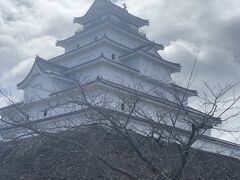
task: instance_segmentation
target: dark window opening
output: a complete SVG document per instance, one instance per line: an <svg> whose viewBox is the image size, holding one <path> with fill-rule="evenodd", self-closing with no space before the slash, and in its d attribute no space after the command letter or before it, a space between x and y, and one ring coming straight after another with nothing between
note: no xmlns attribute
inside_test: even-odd
<svg viewBox="0 0 240 180"><path fill-rule="evenodd" d="M99 40L98 39L98 37L95 37L95 41Z"/></svg>
<svg viewBox="0 0 240 180"><path fill-rule="evenodd" d="M116 59L116 55L114 54L112 54L112 60L115 60Z"/></svg>
<svg viewBox="0 0 240 180"><path fill-rule="evenodd" d="M125 104L123 102L121 105L121 110L124 111L125 109Z"/></svg>
<svg viewBox="0 0 240 180"><path fill-rule="evenodd" d="M48 116L47 115L47 110L45 110L44 113L44 117Z"/></svg>

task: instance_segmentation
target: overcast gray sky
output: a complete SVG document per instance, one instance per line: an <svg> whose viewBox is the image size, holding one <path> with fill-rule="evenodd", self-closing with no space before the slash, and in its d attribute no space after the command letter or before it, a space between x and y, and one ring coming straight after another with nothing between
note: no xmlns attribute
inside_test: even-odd
<svg viewBox="0 0 240 180"><path fill-rule="evenodd" d="M129 12L146 19L150 19L150 26L143 29L147 32L150 39L160 43L164 43L166 47L164 52L160 52L162 56L168 60L181 63L183 67L181 75L177 75L175 79L181 82L185 79L190 72L193 64L197 49L200 49L199 56L194 77L194 82L191 88L201 90L203 81L207 81L210 85L217 84L223 84L230 82L238 81L240 76L240 0L124 0L128 7ZM16 84L22 80L29 71L37 54L47 59L57 55L63 53L63 49L55 47L56 40L60 40L72 35L77 26L72 23L73 17L82 16L94 1L92 0L0 0L0 87L12 91L15 96L19 99L21 98L21 93L17 93L15 88ZM229 124L239 125L237 118ZM123 1L119 0L114 0L117 4L122 5ZM2 98L0 96L0 106L4 105ZM224 137L229 139L230 137Z"/></svg>

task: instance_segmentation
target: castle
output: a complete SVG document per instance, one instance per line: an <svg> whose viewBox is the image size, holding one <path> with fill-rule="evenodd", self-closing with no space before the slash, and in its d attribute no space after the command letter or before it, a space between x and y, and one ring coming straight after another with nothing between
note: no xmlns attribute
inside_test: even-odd
<svg viewBox="0 0 240 180"><path fill-rule="evenodd" d="M129 13L126 6L122 8L107 0L95 0L95 1L83 17L74 18L74 22L81 26L72 37L57 42L56 45L65 49L65 53L51 59L47 60L37 56L31 70L25 79L17 85L19 90L25 91L23 101L0 109L1 118L4 120L1 124L0 133L2 139L10 139L18 134L23 134L27 132L21 128L21 125L17 127L6 122L10 119L20 118L22 124L30 123L40 128L49 128L54 130L62 126L66 127L67 126L77 126L84 121L81 113L86 111L83 105L74 103L76 97L84 91L88 97L101 97L101 106L124 114L128 105L134 97L138 97L140 106L137 107L154 121L158 121L160 117L156 115L171 110L175 112L179 105L184 106L186 111L199 122L205 114L188 106L188 101L190 97L197 96L197 91L182 87L174 84L170 75L181 72L181 65L164 59L159 52L164 50L164 46L160 44L148 39L146 34L140 28L149 25L149 21L135 16ZM198 148L209 151L237 157L240 152L240 146L233 143L211 137L211 130L207 130L201 137L195 145ZM175 127L187 131L190 127L185 113L181 113L178 119L175 123ZM138 120L139 116L135 114L134 125L144 131L146 130L145 126L145 122ZM209 124L214 125L221 123L221 120L217 118L209 118ZM107 96L112 98L111 103L104 105L103 99ZM16 116L18 110L24 111L22 117ZM164 121L164 126L171 126L171 123Z"/></svg>

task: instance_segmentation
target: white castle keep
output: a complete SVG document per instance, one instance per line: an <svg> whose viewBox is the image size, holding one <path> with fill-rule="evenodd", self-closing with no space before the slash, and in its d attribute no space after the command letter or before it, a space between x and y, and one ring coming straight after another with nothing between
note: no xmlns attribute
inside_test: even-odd
<svg viewBox="0 0 240 180"><path fill-rule="evenodd" d="M164 46L148 39L146 35L140 28L149 25L149 21L135 16L129 13L126 7L122 8L107 0L96 0L83 17L74 18L74 23L80 24L82 28L76 31L73 36L61 41L57 41L57 45L65 49L65 53L51 59L47 60L37 56L31 70L25 79L17 85L19 89L24 91L24 96L23 101L0 109L0 115L3 121L0 130L1 139L8 140L20 134L27 133L21 126L21 124L30 124L40 128L67 128L67 126L77 126L86 121L81 114L85 109L82 103L76 103L78 96L82 98L82 91L91 99L101 99L101 105L118 112L125 113L127 104L135 97L139 97L139 104L138 108L154 121L158 121L158 115L169 110L176 111L180 103L189 114L198 121L205 114L188 106L188 101L189 97L197 96L197 91L178 86L172 83L171 75L181 71L181 65L163 59L159 53L160 50L164 50ZM195 147L208 151L236 157L240 158L240 146L233 143L211 137L211 131L207 130L195 144ZM185 113L181 113L175 124L177 128L187 131L190 127ZM142 130L146 130L146 123L137 119L140 117L135 114L134 125ZM222 121L217 118L209 118L209 124L217 125ZM108 98L112 100L104 105L103 99ZM164 121L164 126L171 126L171 123ZM21 111L22 115L18 115L17 111ZM19 126L14 125L18 120ZM12 124L7 122L11 120Z"/></svg>

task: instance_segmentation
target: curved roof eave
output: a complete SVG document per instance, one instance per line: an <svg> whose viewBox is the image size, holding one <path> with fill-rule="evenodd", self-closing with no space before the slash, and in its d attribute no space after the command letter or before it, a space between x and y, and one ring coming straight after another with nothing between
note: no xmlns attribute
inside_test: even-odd
<svg viewBox="0 0 240 180"><path fill-rule="evenodd" d="M116 25L115 24L110 22L111 21L106 21L102 23L95 27L94 30L93 29L85 30L87 31L82 31L82 32L78 34L78 33L68 38L61 40L57 40L56 45L56 46L63 47L64 49L65 44L70 42L76 38L80 38L81 36L86 35L86 33L92 32L93 31L97 29L97 28L101 28L106 24L110 24L112 27L117 28L120 30L133 36L135 36L135 38L141 39L143 41L151 43L152 41L146 38L143 38L134 33L131 33L131 32L124 29L120 28ZM164 50L164 46L161 44L154 42L159 48L159 50Z"/></svg>
<svg viewBox="0 0 240 180"><path fill-rule="evenodd" d="M17 86L18 89L22 89L25 85L26 81L32 76L33 71L35 68L36 65L37 67L36 59L30 71L26 77L25 78L25 79L18 83Z"/></svg>
<svg viewBox="0 0 240 180"><path fill-rule="evenodd" d="M198 96L198 94L197 90L194 90L182 87L182 86L177 85L173 83L169 84L173 87L171 88L177 88L175 89L180 90L184 92L188 93L188 95L193 96Z"/></svg>
<svg viewBox="0 0 240 180"><path fill-rule="evenodd" d="M126 50L127 51L131 52L133 50L128 47L111 39L109 38L105 35L104 36L95 41L93 41L87 44L82 46L83 47L79 47L79 49L75 49L66 53L63 54L59 56L55 57L51 59L49 59L50 63L52 61L56 61L60 58L61 58L70 54L74 54L82 50L83 49L91 47L97 44L97 43L101 43L103 41L107 41L119 47L121 47L121 48Z"/></svg>

